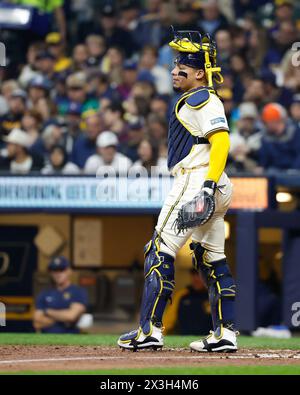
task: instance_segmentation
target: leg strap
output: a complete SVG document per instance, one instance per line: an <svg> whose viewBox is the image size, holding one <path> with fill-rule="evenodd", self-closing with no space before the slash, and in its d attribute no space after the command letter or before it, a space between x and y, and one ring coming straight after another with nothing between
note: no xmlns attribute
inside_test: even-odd
<svg viewBox="0 0 300 395"><path fill-rule="evenodd" d="M160 252L160 245L161 241L156 232L155 232L153 237L145 247L145 259L144 272L145 278L144 289L141 308L140 326L142 329L144 334L147 335L151 333L152 325L162 326L162 319L165 308L169 299L170 299L175 286L174 275L174 258L168 254Z"/></svg>

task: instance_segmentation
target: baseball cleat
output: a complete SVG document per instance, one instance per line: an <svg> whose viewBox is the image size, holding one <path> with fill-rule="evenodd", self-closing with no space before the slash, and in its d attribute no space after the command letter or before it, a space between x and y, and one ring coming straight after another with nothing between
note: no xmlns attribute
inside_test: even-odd
<svg viewBox="0 0 300 395"><path fill-rule="evenodd" d="M144 349L149 348L155 350L163 347L163 336L162 332L163 332L162 328L159 328L153 325L152 327L152 331L149 335L145 335L140 328L137 330L132 331L121 336L118 340L118 345L123 349L127 349L135 351L138 349Z"/></svg>
<svg viewBox="0 0 300 395"><path fill-rule="evenodd" d="M190 344L190 349L194 351L203 352L222 352L226 353L231 352L235 352L238 350L236 337L237 333L224 327L221 337L216 337L214 332L210 330L210 334L204 340L195 341Z"/></svg>

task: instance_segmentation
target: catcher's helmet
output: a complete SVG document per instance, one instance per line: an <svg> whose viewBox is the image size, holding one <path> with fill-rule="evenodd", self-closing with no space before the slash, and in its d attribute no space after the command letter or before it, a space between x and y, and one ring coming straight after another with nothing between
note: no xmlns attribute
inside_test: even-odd
<svg viewBox="0 0 300 395"><path fill-rule="evenodd" d="M217 83L223 83L223 76L220 74L221 68L217 66L217 62L216 58L217 54L216 42L211 38L209 34L202 35L197 31L175 31L172 25L171 27L174 35L174 39L169 44L173 49L177 50L179 54L174 62L186 65L190 67L204 70L209 87L213 85L212 81L213 77Z"/></svg>

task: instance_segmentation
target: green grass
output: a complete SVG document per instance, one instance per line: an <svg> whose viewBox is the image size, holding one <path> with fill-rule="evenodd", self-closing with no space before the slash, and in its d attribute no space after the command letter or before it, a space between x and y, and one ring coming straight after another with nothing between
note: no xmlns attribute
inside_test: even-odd
<svg viewBox="0 0 300 395"><path fill-rule="evenodd" d="M164 368L160 367L159 368L127 369L118 369L110 370L112 369L67 371L49 371L45 372L39 371L27 371L8 373L11 375L57 375L57 374L62 375L300 375L300 365L281 365L279 366L224 366L202 367L168 367Z"/></svg>
<svg viewBox="0 0 300 395"><path fill-rule="evenodd" d="M170 375L183 375L187 374L200 375L208 375L212 374L225 375L259 375L263 374L276 375L282 375L287 374L300 375L300 365L286 365L265 366L237 366L189 367L185 366L169 367L164 368L159 367L136 369L111 369L70 371L72 370L58 371L53 370L45 371L29 371L11 372L7 374L41 375L45 374L50 375L91 375L113 375L117 374L132 375L144 374L145 375L157 375L161 374ZM51 335L35 334L13 333L0 334L0 345L65 345L92 346L112 346L117 347L116 342L118 336L114 335ZM295 337L290 339L256 338L241 336L239 338L239 345L241 348L274 349L283 349L300 350L300 338ZM166 347L176 348L181 347L187 347L191 341L196 339L196 337L186 336L167 336L165 340Z"/></svg>
<svg viewBox="0 0 300 395"><path fill-rule="evenodd" d="M105 335L101 334L97 335L57 335L35 334L13 333L2 333L0 336L0 345L72 345L89 346L116 346L116 343L118 336L114 335ZM242 348L259 348L282 349L300 350L300 338L295 337L290 339L260 338L256 338L243 336L239 336L239 346ZM188 347L189 343L198 338L194 336L166 336L165 343L166 347Z"/></svg>

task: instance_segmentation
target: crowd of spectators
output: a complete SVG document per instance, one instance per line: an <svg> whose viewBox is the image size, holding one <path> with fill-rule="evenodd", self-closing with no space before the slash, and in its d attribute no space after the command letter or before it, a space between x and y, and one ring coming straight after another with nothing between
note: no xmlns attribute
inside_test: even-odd
<svg viewBox="0 0 300 395"><path fill-rule="evenodd" d="M172 38L170 24L181 30L197 30L202 33L207 32L215 38L218 49L218 61L222 68L224 83L216 88L223 101L231 132L231 149L227 167L229 172L251 172L300 170L300 11L295 0L255 1L205 0L201 1L183 0L120 0L86 1L52 0L51 12L55 15L41 32L32 28L27 31L6 28L0 31L0 40L7 43L7 65L0 68L0 171L22 174L37 171L43 174L95 174L100 166L111 165L121 174L131 168L138 169L144 167L150 172L151 166L157 166L158 173L167 174L167 145L168 119L176 98L173 92L170 71L173 67L174 53L167 44ZM14 3L35 5L34 0L14 0Z"/></svg>

